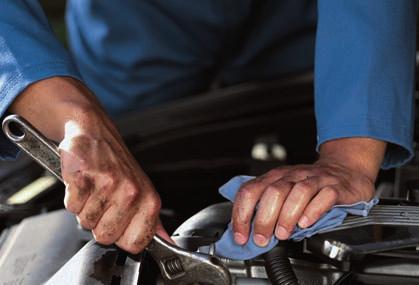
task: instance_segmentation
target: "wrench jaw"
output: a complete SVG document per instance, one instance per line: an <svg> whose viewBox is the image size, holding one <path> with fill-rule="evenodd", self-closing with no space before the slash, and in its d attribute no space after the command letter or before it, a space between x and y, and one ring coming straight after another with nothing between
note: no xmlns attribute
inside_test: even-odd
<svg viewBox="0 0 419 285"><path fill-rule="evenodd" d="M202 253L190 252L177 247L168 243L156 236L147 249L147 250L157 262L164 280L165 284L172 285L184 284L185 285L205 284L224 285L231 285L231 277L227 268L219 258Z"/></svg>
<svg viewBox="0 0 419 285"><path fill-rule="evenodd" d="M217 258L209 259L198 264L188 258L176 257L177 267L174 268L160 262L159 266L166 284L179 284L192 285L202 284L227 285L231 284L230 274ZM171 263L174 260L170 260Z"/></svg>

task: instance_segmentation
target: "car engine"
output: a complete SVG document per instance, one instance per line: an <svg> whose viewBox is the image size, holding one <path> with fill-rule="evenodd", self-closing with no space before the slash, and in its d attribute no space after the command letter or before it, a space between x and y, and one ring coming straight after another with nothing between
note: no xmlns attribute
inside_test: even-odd
<svg viewBox="0 0 419 285"><path fill-rule="evenodd" d="M212 244L220 238L230 220L231 203L223 201L216 189L236 174L258 175L275 166L313 161L316 155L313 149L315 142L315 126L312 93L312 74L265 83L249 83L217 90L137 113L132 113L116 122L131 151L140 162L155 184L163 200L161 219L177 245L187 250L213 254ZM382 171L376 190L381 202L365 217L349 217L339 226L299 242L282 242L270 252L251 260L241 261L220 258L231 275L232 284L419 284L419 179L419 166L415 159L408 165L392 171ZM91 233L82 229L71 214L63 209L63 187L58 179L50 175L26 156L22 155L14 162L0 162L0 285L29 284L164 284L159 268L147 252L134 256L130 255L112 246L99 246L93 242Z"/></svg>

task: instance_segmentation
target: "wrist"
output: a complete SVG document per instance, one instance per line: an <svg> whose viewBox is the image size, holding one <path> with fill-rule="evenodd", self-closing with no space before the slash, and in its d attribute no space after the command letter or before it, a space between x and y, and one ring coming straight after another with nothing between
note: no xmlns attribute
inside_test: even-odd
<svg viewBox="0 0 419 285"><path fill-rule="evenodd" d="M338 139L326 142L320 146L320 155L317 163L319 164L328 163L337 164L344 167L366 175L372 182L375 182L377 176L384 157L386 146L386 142L370 138L356 137L354 138L348 138Z"/></svg>
<svg viewBox="0 0 419 285"><path fill-rule="evenodd" d="M76 122L81 126L86 126L88 121L92 120L102 112L100 105L87 88L80 82L74 79L67 77L53 77L33 83L19 95L9 109L12 112L21 115L30 122L46 136L50 139L58 142L62 140L64 136L65 124L70 121Z"/></svg>

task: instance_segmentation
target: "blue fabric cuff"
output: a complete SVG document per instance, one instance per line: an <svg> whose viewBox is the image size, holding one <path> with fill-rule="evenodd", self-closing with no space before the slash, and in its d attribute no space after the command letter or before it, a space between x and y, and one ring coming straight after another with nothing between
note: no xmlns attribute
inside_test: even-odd
<svg viewBox="0 0 419 285"><path fill-rule="evenodd" d="M65 61L57 61L53 62L47 62L31 66L21 68L17 71L6 73L3 81L0 85L0 117L3 118L8 108L20 93L31 84L40 80L56 76L66 76L74 78L81 81L81 77L75 67L71 64ZM0 131L0 159L15 159L18 153L18 150Z"/></svg>

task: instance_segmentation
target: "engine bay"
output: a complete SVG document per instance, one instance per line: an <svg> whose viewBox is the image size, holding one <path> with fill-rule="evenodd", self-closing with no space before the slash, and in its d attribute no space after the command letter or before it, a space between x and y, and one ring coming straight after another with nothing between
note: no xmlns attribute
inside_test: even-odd
<svg viewBox="0 0 419 285"><path fill-rule="evenodd" d="M140 114L132 113L118 121L118 126L130 150L141 163L159 190L163 203L161 218L177 245L188 250L214 254L210 246L219 239L231 218L231 204L218 195L217 188L236 174L259 175L274 166L314 161L316 154L313 148L316 140L312 93L312 76L308 75L267 83L257 83L225 88L144 111ZM381 172L377 186L380 202L367 217L348 217L342 225L299 242L281 242L274 251L247 261L240 261L221 258L230 273L233 284L304 284L419 284L418 262L419 226L418 164L414 161L399 169ZM114 247L93 246L91 233L82 229L72 215L63 209L63 186L58 179L48 174L28 157L21 155L15 162L0 162L0 284L164 284L158 267L148 253L132 256ZM240 107L231 108L240 100Z"/></svg>

